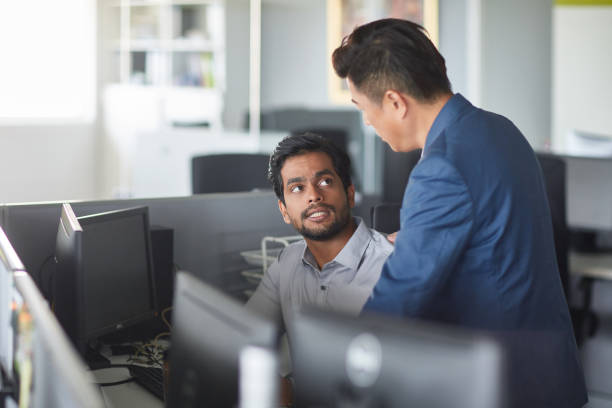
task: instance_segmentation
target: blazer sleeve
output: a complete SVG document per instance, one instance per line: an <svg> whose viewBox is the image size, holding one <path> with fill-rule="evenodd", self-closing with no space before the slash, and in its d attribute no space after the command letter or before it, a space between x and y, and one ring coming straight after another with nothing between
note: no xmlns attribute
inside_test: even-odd
<svg viewBox="0 0 612 408"><path fill-rule="evenodd" d="M443 157L433 155L423 159L414 169L404 195L400 217L401 225L395 243L395 248L383 267L381 276L363 310L373 311L396 315L417 317L422 316L429 303L434 301L441 288L447 281L455 266L464 252L474 224L473 205L466 183L455 167Z"/></svg>

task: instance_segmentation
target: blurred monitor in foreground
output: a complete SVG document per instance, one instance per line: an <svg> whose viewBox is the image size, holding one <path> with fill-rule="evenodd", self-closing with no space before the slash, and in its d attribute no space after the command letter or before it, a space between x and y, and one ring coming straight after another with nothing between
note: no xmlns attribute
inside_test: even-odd
<svg viewBox="0 0 612 408"><path fill-rule="evenodd" d="M21 299L17 312L18 320L18 339L16 349L16 365L18 369L20 406L27 406L33 408L75 408L88 407L95 408L104 406L97 388L93 385L90 375L52 313L30 276L25 272L15 272L15 284Z"/></svg>
<svg viewBox="0 0 612 408"><path fill-rule="evenodd" d="M398 408L412 407L427 408L497 408L502 406L502 362L501 349L491 340L436 326L379 317L352 318L319 311L311 310L300 313L292 320L293 324L289 331L293 361L295 385L295 402L297 407L375 407Z"/></svg>
<svg viewBox="0 0 612 408"><path fill-rule="evenodd" d="M18 257L2 228L0 228L0 389L4 392L10 392L14 386L13 360L14 354L14 335L15 333L12 320L13 310L13 298L15 289L14 282L14 271L24 270L24 266Z"/></svg>
<svg viewBox="0 0 612 408"><path fill-rule="evenodd" d="M277 330L272 323L254 314L239 303L207 284L185 272L178 272L176 281L173 314L172 341L170 355L170 381L166 407L232 407L237 405L239 390L239 362L241 352L251 346L275 351L277 344ZM263 381L278 381L276 377Z"/></svg>

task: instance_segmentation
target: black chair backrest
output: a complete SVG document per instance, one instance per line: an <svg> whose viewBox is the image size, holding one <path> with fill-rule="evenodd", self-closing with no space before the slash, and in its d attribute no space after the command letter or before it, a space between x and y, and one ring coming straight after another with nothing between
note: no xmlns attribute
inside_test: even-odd
<svg viewBox="0 0 612 408"><path fill-rule="evenodd" d="M250 191L255 189L268 190L272 188L267 178L269 155L265 154L217 154L192 157L192 194Z"/></svg>
<svg viewBox="0 0 612 408"><path fill-rule="evenodd" d="M408 152L395 152L384 142L383 149L383 183L382 200L385 202L401 202L406 188L411 171L418 162L421 156L421 149Z"/></svg>
<svg viewBox="0 0 612 408"><path fill-rule="evenodd" d="M570 299L569 282L568 257L569 245L569 233L566 216L566 164L563 159L552 154L538 153L536 155L541 167L551 214L556 254L560 275L563 287L568 303Z"/></svg>
<svg viewBox="0 0 612 408"><path fill-rule="evenodd" d="M398 231L400 228L400 213L401 203L382 203L371 207L370 211L372 228L380 232L389 234Z"/></svg>
<svg viewBox="0 0 612 408"><path fill-rule="evenodd" d="M346 130L339 128L305 128L295 129L291 131L291 135L302 134L308 132L318 134L330 140L337 146L346 152L348 152L348 133Z"/></svg>

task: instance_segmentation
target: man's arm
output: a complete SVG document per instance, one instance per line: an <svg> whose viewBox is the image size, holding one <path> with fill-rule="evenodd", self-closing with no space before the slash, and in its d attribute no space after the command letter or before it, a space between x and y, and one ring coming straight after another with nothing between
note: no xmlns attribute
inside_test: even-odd
<svg viewBox="0 0 612 408"><path fill-rule="evenodd" d="M277 324L281 331L285 331L282 316L282 310L280 300L280 268L278 260L269 266L256 290L246 304L247 308L256 312L270 319ZM282 254L282 251L279 258Z"/></svg>
<svg viewBox="0 0 612 408"><path fill-rule="evenodd" d="M474 223L472 200L464 180L454 167L444 158L433 156L422 161L414 170L405 194L401 212L401 227L396 238L394 251L386 261L380 278L364 308L368 311L375 311L404 316L419 316L439 291L465 250Z"/></svg>

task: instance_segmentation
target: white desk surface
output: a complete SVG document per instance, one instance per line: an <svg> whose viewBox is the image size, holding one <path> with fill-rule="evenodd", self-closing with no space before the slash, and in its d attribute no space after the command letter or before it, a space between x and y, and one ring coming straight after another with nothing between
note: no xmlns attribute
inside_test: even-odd
<svg viewBox="0 0 612 408"><path fill-rule="evenodd" d="M135 382L131 381L126 383L117 385L100 387L102 397L107 408L164 408L164 402ZM119 367L111 367L93 371L92 373L97 383L102 383L120 381L131 377L127 368ZM127 364L126 360L127 356L106 356L110 358L112 364Z"/></svg>
<svg viewBox="0 0 612 408"><path fill-rule="evenodd" d="M589 278L608 280L612 280L612 254L589 254L570 252L569 261L570 270L573 275Z"/></svg>

